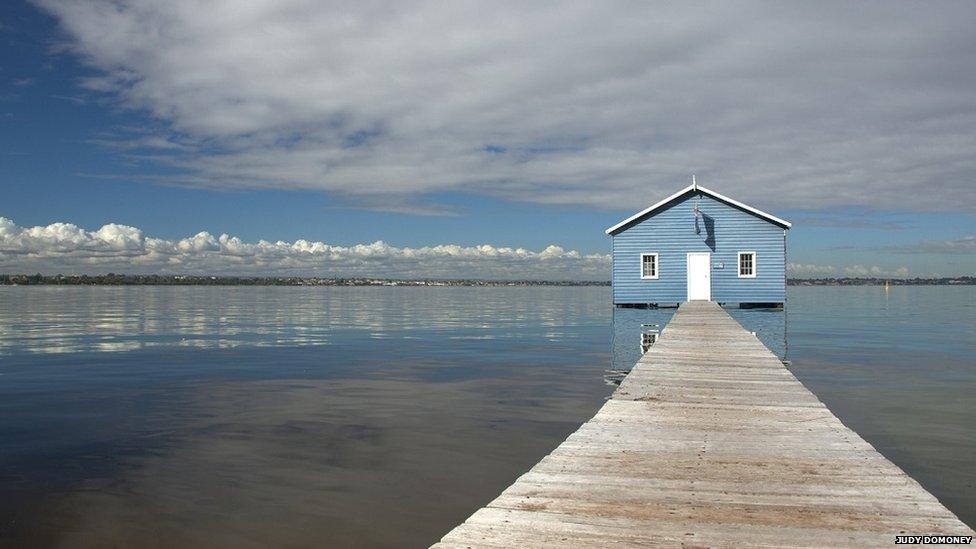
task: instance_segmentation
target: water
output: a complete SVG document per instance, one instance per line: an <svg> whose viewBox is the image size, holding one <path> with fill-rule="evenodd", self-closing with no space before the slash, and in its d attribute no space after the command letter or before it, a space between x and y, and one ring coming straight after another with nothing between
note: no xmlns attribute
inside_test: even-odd
<svg viewBox="0 0 976 549"><path fill-rule="evenodd" d="M428 545L487 502L594 413L613 389L603 381L606 368L628 369L638 359L641 324L666 324L673 310L611 309L608 288L5 287L0 289L0 546L294 546L399 547ZM848 424L932 491L966 522L976 523L973 456L976 382L976 288L790 288L788 311L730 311L792 365L791 370Z"/></svg>
<svg viewBox="0 0 976 549"><path fill-rule="evenodd" d="M5 287L0 294L0 543L21 546L107 546L133 547L214 546L315 546L408 547L429 544L490 499L595 412L611 389L602 382L609 337L607 292L554 288L497 288Z"/></svg>

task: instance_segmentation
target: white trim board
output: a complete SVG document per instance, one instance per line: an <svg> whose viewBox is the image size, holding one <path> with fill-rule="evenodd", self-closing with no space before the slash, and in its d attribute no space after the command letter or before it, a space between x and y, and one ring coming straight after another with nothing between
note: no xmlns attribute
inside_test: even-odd
<svg viewBox="0 0 976 549"><path fill-rule="evenodd" d="M792 224L787 221L747 205L716 192L695 184L692 184L672 195L637 213L615 225L605 230L605 234L611 235L619 229L648 214L668 203L690 192L698 191L745 210L787 228L791 228Z"/></svg>
<svg viewBox="0 0 976 549"><path fill-rule="evenodd" d="M645 252L640 254L640 280L655 280L659 279L659 273L660 269L659 260L659 254L656 252ZM645 276L643 271L644 261L644 257L653 255L654 259L654 276Z"/></svg>
<svg viewBox="0 0 976 549"><path fill-rule="evenodd" d="M756 278L758 267L758 255L756 251L748 250L737 252L737 258L736 269L738 278ZM746 275L741 274L741 259L743 255L752 255L752 274Z"/></svg>

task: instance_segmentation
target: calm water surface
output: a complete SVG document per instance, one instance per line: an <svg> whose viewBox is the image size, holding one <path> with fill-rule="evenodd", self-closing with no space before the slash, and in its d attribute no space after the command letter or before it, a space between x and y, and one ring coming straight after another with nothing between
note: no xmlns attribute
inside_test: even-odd
<svg viewBox="0 0 976 549"><path fill-rule="evenodd" d="M0 289L0 544L11 546L301 546L393 547L426 546L480 507L592 415L613 389L604 382L605 369L628 369L638 359L641 324L666 324L672 310L611 309L608 288L486 288L4 287ZM791 288L788 312L731 311L791 365L791 370L848 424L926 486L969 524L976 522L976 439L972 425L976 419L976 288Z"/></svg>

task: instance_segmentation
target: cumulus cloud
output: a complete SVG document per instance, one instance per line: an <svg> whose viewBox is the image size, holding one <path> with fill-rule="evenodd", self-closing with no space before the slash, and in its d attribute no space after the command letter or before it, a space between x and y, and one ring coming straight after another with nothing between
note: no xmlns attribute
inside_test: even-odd
<svg viewBox="0 0 976 549"><path fill-rule="evenodd" d="M168 168L162 182L209 187L321 189L342 197L388 196L405 200L441 191L464 192L532 202L631 209L635 196L660 196L685 183L694 171L703 183L765 208L859 206L916 210L972 210L976 205L976 93L976 34L969 28L976 15L975 3L832 3L466 2L327 3L304 0L235 1L38 0L64 26L68 48L95 71L83 84L157 120L148 133L117 136L112 146Z"/></svg>
<svg viewBox="0 0 976 549"><path fill-rule="evenodd" d="M820 278L841 276L858 278L873 277L886 277L903 278L908 276L910 272L908 268L904 266L892 269L875 266L866 266L858 264L846 266L839 269L832 265L807 264L799 263L788 263L787 270L789 276L799 278Z"/></svg>
<svg viewBox="0 0 976 549"><path fill-rule="evenodd" d="M273 275L328 276L334 277L365 276L387 278L427 277L446 278L602 280L609 279L609 255L586 254L552 245L540 251L488 245L462 246L451 244L413 248L392 246L381 241L350 246L336 246L317 241L271 242L263 240L250 242L225 234L215 236L205 231L176 241L145 236L138 228L110 223L97 230L89 231L69 223L53 223L47 226L21 227L9 219L0 217L0 270L19 273L36 271L73 273L138 272L186 274Z"/></svg>
<svg viewBox="0 0 976 549"><path fill-rule="evenodd" d="M827 277L836 274L837 270L834 266L830 265L807 264L791 262L787 264L787 269L788 275L802 278L805 277Z"/></svg>
<svg viewBox="0 0 976 549"><path fill-rule="evenodd" d="M872 266L853 265L844 268L844 275L850 277L892 277L903 278L909 276L909 269L903 266L895 269L887 269L877 266Z"/></svg>

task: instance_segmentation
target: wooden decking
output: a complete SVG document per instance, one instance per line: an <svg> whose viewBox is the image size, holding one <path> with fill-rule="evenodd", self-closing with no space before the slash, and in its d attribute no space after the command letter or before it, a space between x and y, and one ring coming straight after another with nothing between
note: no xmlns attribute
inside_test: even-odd
<svg viewBox="0 0 976 549"><path fill-rule="evenodd" d="M493 501L446 535L435 548L473 547L784 546L891 546L897 534L931 534L974 535L930 493L838 420L763 344L712 302L683 303L652 348L597 414Z"/></svg>

